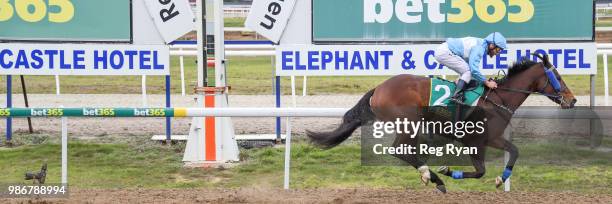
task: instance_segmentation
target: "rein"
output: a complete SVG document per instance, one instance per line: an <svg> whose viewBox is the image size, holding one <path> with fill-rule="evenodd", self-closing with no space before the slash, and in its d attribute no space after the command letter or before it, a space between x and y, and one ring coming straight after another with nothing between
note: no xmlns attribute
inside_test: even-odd
<svg viewBox="0 0 612 204"><path fill-rule="evenodd" d="M513 115L515 110L511 109L508 105L506 105L502 97L497 94L497 89L512 92L522 93L530 95L533 94L539 95L546 96L560 103L566 103L561 94L560 95L561 90L560 85L558 81L554 76L552 71L555 67L549 68L545 67L545 71L547 78L546 83L544 87L538 91L534 91L526 90L511 88L500 87L495 89L489 89L486 94L484 98L485 101L489 102L497 107L502 109L508 112ZM493 90L500 99L502 103L502 105L488 98L489 94ZM547 85L552 84L554 91L555 89L555 94L548 94L543 91L549 86ZM495 79L495 81L499 83L507 80L507 75L503 79L499 80Z"/></svg>
<svg viewBox="0 0 612 204"><path fill-rule="evenodd" d="M509 88L498 88L496 89L503 90L513 92L523 93L528 94L533 94L545 96L553 98L558 99L562 98L562 96L557 94L549 94L538 91L532 91L519 89Z"/></svg>

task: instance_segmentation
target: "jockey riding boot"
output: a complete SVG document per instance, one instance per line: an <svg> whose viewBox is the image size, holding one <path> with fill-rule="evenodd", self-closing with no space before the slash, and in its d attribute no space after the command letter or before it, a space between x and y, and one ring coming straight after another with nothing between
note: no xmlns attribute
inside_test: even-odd
<svg viewBox="0 0 612 204"><path fill-rule="evenodd" d="M456 87L454 95L451 97L451 101L452 101L459 104L463 104L463 93L467 83L463 80L459 79L457 85L456 83Z"/></svg>

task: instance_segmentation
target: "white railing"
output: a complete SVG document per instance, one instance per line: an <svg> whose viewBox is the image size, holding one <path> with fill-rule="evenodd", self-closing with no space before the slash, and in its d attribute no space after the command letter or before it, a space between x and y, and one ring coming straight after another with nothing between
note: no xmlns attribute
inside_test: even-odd
<svg viewBox="0 0 612 204"><path fill-rule="evenodd" d="M195 117L213 116L218 117L342 117L348 109L344 108L188 108L187 113ZM591 110L579 110L575 111L554 109L548 110L543 109L539 110L535 110L523 111L519 109L514 117L518 117L536 119L545 119L549 118L553 119L568 118L591 119L612 119L612 111L600 111L596 114ZM61 117L61 170L61 180L63 184L68 184L68 138L67 121L67 117ZM287 135L285 143L284 162L284 188L289 189L290 176L291 132L289 126L287 129ZM510 191L510 180L508 179L505 184L505 191ZM509 154L505 151L505 164L509 159ZM510 137L510 132L507 131L504 133L505 137ZM35 116L38 117L45 117L43 116Z"/></svg>
<svg viewBox="0 0 612 204"><path fill-rule="evenodd" d="M260 56L275 56L275 45L254 45L248 44L246 45L224 45L227 51L225 52L226 56L249 56L253 57ZM185 79L184 66L184 56L197 56L197 45L170 45L170 56L179 56L179 60L181 83L181 92L182 96L186 95ZM146 99L146 76L142 76L143 78L142 83L142 87L143 99ZM143 105L147 106L146 105L146 101L143 101Z"/></svg>
<svg viewBox="0 0 612 204"><path fill-rule="evenodd" d="M226 56L275 56L275 45L226 45ZM183 61L185 56L197 56L196 45L172 45L170 53L171 56L180 56L181 91L182 95L185 95L184 65ZM612 43L597 43L597 54L603 56L603 66L604 83L605 105L609 106L609 78L607 58L609 54L612 54ZM143 76L142 87L143 99L146 98L146 76ZM302 95L306 96L307 78L304 75ZM56 94L59 95L59 77L56 76ZM295 77L292 77L292 86L295 82ZM143 101L143 106L147 105L146 101ZM292 90L292 96L296 90Z"/></svg>
<svg viewBox="0 0 612 204"><path fill-rule="evenodd" d="M597 5L596 10L596 19L599 20L599 18L604 17L612 17L612 12L609 11L612 11L612 6L610 5Z"/></svg>
<svg viewBox="0 0 612 204"><path fill-rule="evenodd" d="M248 15L250 11L250 7L225 7L224 10L224 17L242 17L246 18Z"/></svg>
<svg viewBox="0 0 612 204"><path fill-rule="evenodd" d="M242 27L226 27L225 26L224 31L228 31L232 32L230 31L239 32L254 32L254 31L248 28Z"/></svg>
<svg viewBox="0 0 612 204"><path fill-rule="evenodd" d="M233 45L225 45L225 49L228 50L257 50L261 51L266 50L274 50L276 46L267 44L259 44L235 45L231 44ZM195 45L190 45L180 44L178 45L171 45L170 48L172 52L172 50L181 49L193 51L197 50L197 46Z"/></svg>
<svg viewBox="0 0 612 204"><path fill-rule="evenodd" d="M612 43L598 43L597 46L597 52L598 56L599 54L603 55L603 59L602 61L603 65L604 83L604 96L605 106L609 106L609 82L608 61L608 54L612 54Z"/></svg>
<svg viewBox="0 0 612 204"><path fill-rule="evenodd" d="M223 16L227 18L230 17L238 17L245 18L247 17L249 12L250 12L250 6L226 6L223 8L224 12ZM194 14L198 14L199 12L196 7L195 3L194 2L191 6L192 11Z"/></svg>

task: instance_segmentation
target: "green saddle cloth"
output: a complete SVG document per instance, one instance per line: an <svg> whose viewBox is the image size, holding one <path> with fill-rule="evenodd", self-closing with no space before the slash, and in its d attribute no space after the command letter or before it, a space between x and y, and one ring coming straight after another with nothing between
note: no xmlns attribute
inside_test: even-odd
<svg viewBox="0 0 612 204"><path fill-rule="evenodd" d="M473 110L472 108L465 110L460 109L457 111L457 106L458 104L450 100L455 91L456 87L455 83L450 81L438 78L431 78L430 81L430 92L429 111L436 113L437 117L445 118L449 120L462 120L466 118L470 115ZM472 87L467 89L464 93L464 104L472 107L477 106L478 100L484 92L484 87L481 83L476 87ZM457 116L458 113L461 116Z"/></svg>
<svg viewBox="0 0 612 204"><path fill-rule="evenodd" d="M444 106L451 107L457 105L453 102L450 99L455 91L456 85L455 83L450 81L438 78L432 78L430 81L430 96L429 105L430 107L437 106ZM468 89L464 93L464 104L472 106L476 106L479 98L480 98L484 91L484 86L480 83L477 87Z"/></svg>

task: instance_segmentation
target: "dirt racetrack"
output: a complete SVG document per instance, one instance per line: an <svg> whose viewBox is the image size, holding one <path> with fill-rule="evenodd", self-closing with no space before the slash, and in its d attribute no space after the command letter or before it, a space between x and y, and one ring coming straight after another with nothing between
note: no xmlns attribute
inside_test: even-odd
<svg viewBox="0 0 612 204"><path fill-rule="evenodd" d="M451 192L444 194L433 191L429 191L366 189L316 189L294 190L285 191L280 189L254 189L245 188L241 189L188 189L154 190L73 190L69 199L16 199L4 200L0 199L0 203L124 203L426 203L549 203L612 203L612 195L595 195L560 192Z"/></svg>

